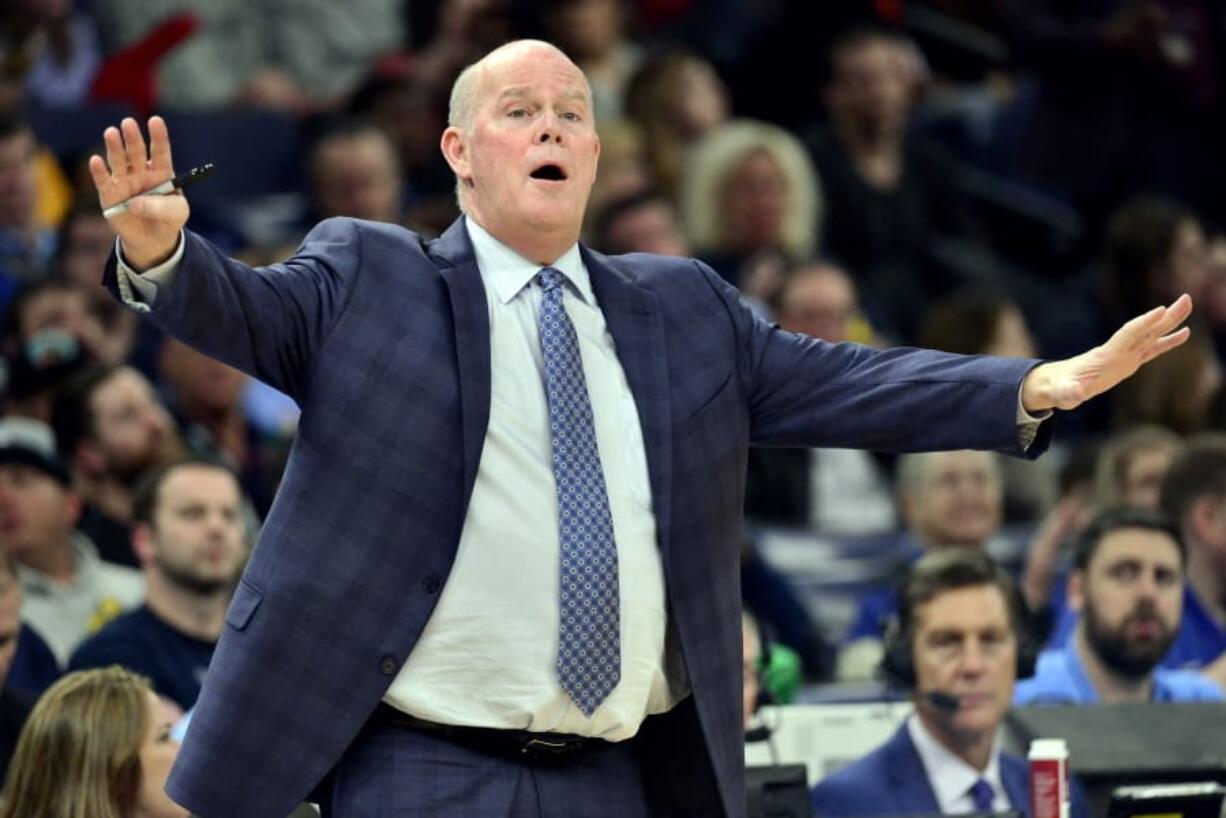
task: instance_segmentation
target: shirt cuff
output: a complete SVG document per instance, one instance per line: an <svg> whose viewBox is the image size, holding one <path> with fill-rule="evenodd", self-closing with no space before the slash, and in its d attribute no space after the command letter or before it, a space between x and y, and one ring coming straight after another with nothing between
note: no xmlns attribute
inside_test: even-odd
<svg viewBox="0 0 1226 818"><path fill-rule="evenodd" d="M131 308L139 312L149 312L156 302L159 291L162 287L172 286L178 266L182 259L185 247L183 231L181 229L175 253L166 261L141 273L134 271L126 262L123 255L121 239L116 238L117 274L118 287L123 302Z"/></svg>
<svg viewBox="0 0 1226 818"><path fill-rule="evenodd" d="M1017 427L1019 445L1024 452L1032 445L1037 435L1039 426L1053 415L1052 410L1047 410L1036 415L1032 415L1025 410L1022 398L1022 390L1019 385L1017 409L1015 420Z"/></svg>

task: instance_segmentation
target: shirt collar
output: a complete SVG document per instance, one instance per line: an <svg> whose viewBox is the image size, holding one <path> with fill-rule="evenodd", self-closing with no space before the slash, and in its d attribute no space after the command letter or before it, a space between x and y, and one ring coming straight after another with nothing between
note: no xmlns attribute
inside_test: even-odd
<svg viewBox="0 0 1226 818"><path fill-rule="evenodd" d="M480 272L491 284L503 304L510 302L520 291L532 281L542 266L525 258L498 240L471 218L465 218L465 222ZM580 297L589 304L595 304L589 275L583 263L577 242L550 266L562 272Z"/></svg>
<svg viewBox="0 0 1226 818"><path fill-rule="evenodd" d="M1000 776L1000 745L999 736L995 739L986 769L981 772L975 769L953 753L928 731L917 714L912 713L906 723L910 737L918 753L941 811L946 814L965 811L959 808L971 787L978 779L983 778L992 786L996 798L1002 798L1009 801Z"/></svg>

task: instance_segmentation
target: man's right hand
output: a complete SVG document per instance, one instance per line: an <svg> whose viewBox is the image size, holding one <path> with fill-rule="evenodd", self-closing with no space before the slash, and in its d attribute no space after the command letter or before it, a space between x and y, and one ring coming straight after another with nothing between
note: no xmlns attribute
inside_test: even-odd
<svg viewBox="0 0 1226 818"><path fill-rule="evenodd" d="M135 118L124 118L119 128L109 127L104 133L106 160L96 154L90 157L89 167L103 209L137 196L126 211L109 219L120 237L124 261L139 273L170 259L177 248L180 233L190 215L186 198L182 194L138 196L139 194L173 178L174 174L167 126L161 117L153 116L148 121L150 142L148 150Z"/></svg>

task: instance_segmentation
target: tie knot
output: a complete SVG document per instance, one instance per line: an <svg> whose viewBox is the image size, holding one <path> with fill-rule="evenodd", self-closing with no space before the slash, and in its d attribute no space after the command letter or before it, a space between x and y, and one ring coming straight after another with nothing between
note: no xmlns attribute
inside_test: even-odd
<svg viewBox="0 0 1226 818"><path fill-rule="evenodd" d="M550 267L545 267L538 272L537 278L543 290L547 293L559 288L562 286L563 278L563 274L557 269Z"/></svg>
<svg viewBox="0 0 1226 818"><path fill-rule="evenodd" d="M990 811L993 805L995 793L993 787L987 780L981 778L976 780L969 790L970 795L975 807L979 811Z"/></svg>

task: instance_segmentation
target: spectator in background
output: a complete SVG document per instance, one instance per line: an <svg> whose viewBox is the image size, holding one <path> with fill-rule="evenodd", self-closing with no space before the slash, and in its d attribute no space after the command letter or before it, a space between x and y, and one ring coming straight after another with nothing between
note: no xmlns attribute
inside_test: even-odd
<svg viewBox="0 0 1226 818"><path fill-rule="evenodd" d="M1155 512L1159 510L1161 486L1172 462L1183 452L1185 445L1181 438L1163 427L1139 425L1110 437L1098 453L1094 466L1091 490L1084 501L1071 497L1049 516L1032 541L1027 557L1025 589L1028 601L1036 612L1044 612L1050 634L1050 644L1055 647L1064 646L1076 627L1078 614L1067 606L1068 595L1065 588L1069 565L1060 566L1061 548L1072 551L1081 531L1095 514L1107 509L1126 508Z"/></svg>
<svg viewBox="0 0 1226 818"><path fill-rule="evenodd" d="M438 150L438 134L445 126L444 119L428 88L418 81L411 67L390 62L387 66L381 66L355 94L348 109L352 114L372 122L385 132L393 144L400 170L402 195L401 207L406 224L420 227L431 235L440 234L458 215L454 194L454 178Z"/></svg>
<svg viewBox="0 0 1226 818"><path fill-rule="evenodd" d="M1099 509L1104 509L1123 506L1137 509L1158 510L1162 486L1170 465L1184 450L1185 444L1179 436L1164 427L1152 425L1139 425L1117 433L1107 441L1098 457L1093 482L1093 505Z"/></svg>
<svg viewBox="0 0 1226 818"><path fill-rule="evenodd" d="M911 561L923 554L953 548L984 550L991 538L999 532L1002 519L1003 493L1000 475L993 453L964 450L903 455L898 461L897 480L902 515L907 527L906 537ZM882 655L884 623L896 612L897 597L892 587L866 594L846 636L838 658L837 676L844 679L867 679L874 673Z"/></svg>
<svg viewBox="0 0 1226 818"><path fill-rule="evenodd" d="M97 37L90 17L86 14L75 13L73 0L13 0L0 7L0 110L16 110L26 104L54 108L80 105L86 101L99 64Z"/></svg>
<svg viewBox="0 0 1226 818"><path fill-rule="evenodd" d="M390 223L399 223L401 219L402 195L402 178L393 144L384 131L370 122L357 119L343 119L331 123L316 140L311 150L309 159L313 209L312 220L341 216L346 216Z"/></svg>
<svg viewBox="0 0 1226 818"><path fill-rule="evenodd" d="M396 0L358 0L339 6L326 0L156 0L134 4L120 0L96 0L91 4L104 50L109 55L139 42L168 19L178 15L188 15L195 27L187 39L145 70L156 74L157 104L182 109L213 109L236 105L270 109L297 115L335 109L359 85L379 57L403 48L402 4Z"/></svg>
<svg viewBox="0 0 1226 818"><path fill-rule="evenodd" d="M1170 294L1186 292L1199 302L1207 283L1205 234L1199 220L1191 210L1170 199L1150 197L1136 197L1125 202L1114 210L1107 225L1102 252L1102 297L1108 311L1107 324L1111 325L1118 316L1135 314L1165 303Z"/></svg>
<svg viewBox="0 0 1226 818"><path fill-rule="evenodd" d="M824 818L1017 812L1028 815L1029 781L1026 760L1003 752L998 732L1009 709L1017 677L1029 669L1024 666L1033 660L1026 613L1010 577L981 551L958 549L925 555L910 571L898 593L898 617L891 629L889 651L883 664L888 675L911 693L916 710L886 743L866 756L822 780L812 792L814 814ZM1079 787L1073 785L1071 815L1085 818L1089 814Z"/></svg>
<svg viewBox="0 0 1226 818"><path fill-rule="evenodd" d="M80 200L72 205L60 223L54 268L56 273L76 284L99 289L106 260L115 243L116 233L102 214L96 201Z"/></svg>
<svg viewBox="0 0 1226 818"><path fill-rule="evenodd" d="M1101 292L1105 309L1102 331L1113 325L1118 316L1157 307L1169 292L1189 292L1195 299L1205 295L1209 280L1205 234L1194 212L1172 200L1152 197L1135 197L1116 208L1108 221L1102 254ZM1201 430L1205 425L1209 401L1223 379L1207 330L1195 332L1193 343L1111 398L1111 428L1124 429L1140 423L1161 424L1184 436Z"/></svg>
<svg viewBox="0 0 1226 818"><path fill-rule="evenodd" d="M592 189L587 214L591 223L585 227L591 231L603 211L613 203L633 196L646 194L655 190L652 168L647 158L645 141L642 130L634 123L626 120L602 122L597 130L601 143L600 169ZM675 208L671 200L662 196L671 208Z"/></svg>
<svg viewBox="0 0 1226 818"><path fill-rule="evenodd" d="M1170 648L1180 628L1186 562L1183 544L1177 531L1166 518L1153 511L1123 508L1107 510L1092 521L1078 542L1073 573L1068 585L1069 608L1081 615L1071 642L1059 650L1045 652L1039 659L1036 675L1020 683L1015 692L1015 705L1137 702L1220 701L1224 697L1220 687L1194 672L1158 668L1159 663Z"/></svg>
<svg viewBox="0 0 1226 818"><path fill-rule="evenodd" d="M159 371L169 407L178 422L185 445L192 452L221 459L239 474L243 487L261 518L268 512L288 450L288 439L263 433L247 420L244 410L244 393L250 379L244 374L169 337L164 340L159 361Z"/></svg>
<svg viewBox="0 0 1226 818"><path fill-rule="evenodd" d="M643 50L625 35L625 18L629 7L618 0L549 0L542 11L551 41L565 52L587 76L592 89L593 113L597 122L610 122L622 118L625 90L631 77L643 62Z"/></svg>
<svg viewBox="0 0 1226 818"><path fill-rule="evenodd" d="M904 68L906 47L896 34L873 28L853 28L837 38L829 53L829 73L821 93L830 121L808 139L827 203L820 221L824 252L845 265L856 279L870 319L882 333L899 341L912 342L925 306L966 276L939 256L938 238L969 233L964 211L950 183L951 163L933 148L908 137L907 126L912 103L911 80Z"/></svg>
<svg viewBox="0 0 1226 818"><path fill-rule="evenodd" d="M627 86L625 106L627 117L639 126L644 135L647 157L652 167L655 187L674 202L679 202L688 152L706 133L729 119L730 107L727 90L710 63L695 54L673 51L647 60Z"/></svg>
<svg viewBox="0 0 1226 818"><path fill-rule="evenodd" d="M1205 435L1192 441L1186 450L1174 460L1162 484L1160 505L1162 510L1177 526L1187 550L1187 582L1184 590L1183 617L1174 643L1161 662L1161 667L1200 669L1220 686L1226 688L1226 613L1226 438L1219 435Z"/></svg>
<svg viewBox="0 0 1226 818"><path fill-rule="evenodd" d="M133 490L138 480L149 470L179 458L183 447L171 416L146 378L129 366L109 367L99 365L80 372L60 389L53 412L53 423L61 451L70 466L74 485L85 505L78 527L95 542L104 559L126 565L137 565L129 540Z"/></svg>
<svg viewBox="0 0 1226 818"><path fill-rule="evenodd" d="M6 553L0 553L0 667L3 671L0 675L0 747L3 743L4 724L12 722L6 719L6 696L11 690L17 698L28 698L31 706L37 697L61 676L61 668L50 648L34 628L22 620L23 596L20 585L18 564L15 558ZM9 749L17 738L15 732Z"/></svg>
<svg viewBox="0 0 1226 818"><path fill-rule="evenodd" d="M194 705L215 646L221 634L230 596L248 551L243 537L241 489L233 472L216 461L186 460L154 473L139 488L134 509L133 544L145 576L147 595L145 605L118 617L78 647L69 661L70 671L117 664L150 678L155 692L174 701L184 712Z"/></svg>
<svg viewBox="0 0 1226 818"><path fill-rule="evenodd" d="M794 262L810 258L816 247L816 230L823 206L821 188L802 144L788 132L768 123L738 119L713 128L694 147L686 163L681 192L681 212L689 241L702 259L733 285L750 283L749 270L759 256L780 254ZM760 297L766 293L748 292Z"/></svg>
<svg viewBox="0 0 1226 818"><path fill-rule="evenodd" d="M92 345L90 351L97 360L108 365L127 363L143 355L144 347L150 345L154 336L142 327L137 317L117 306L100 285L103 267L116 241L116 233L102 214L95 200L82 200L71 206L58 227L57 253L53 265L54 275L83 288L90 297L90 311L101 325L102 331L100 342Z"/></svg>
<svg viewBox="0 0 1226 818"><path fill-rule="evenodd" d="M0 807L0 818L25 818L34 814L44 818L68 818L79 815L117 816L147 818L188 818L188 812L174 803L164 792L166 779L178 753L178 742L168 735L172 723L147 680L119 667L70 674L54 685L35 706L21 734L10 768Z"/></svg>
<svg viewBox="0 0 1226 818"><path fill-rule="evenodd" d="M1034 340L1028 328L1025 318L1017 304L1005 295L984 291L968 291L953 296L934 306L925 316L919 336L921 345L931 345L936 349L963 354L981 354L1034 357L1037 353Z"/></svg>
<svg viewBox="0 0 1226 818"><path fill-rule="evenodd" d="M105 344L105 330L92 310L92 292L59 277L30 283L22 287L13 301L5 319L4 334L5 354L12 356L24 351L36 363L46 363L48 358L67 359L76 347L81 347L91 356Z"/></svg>
<svg viewBox="0 0 1226 818"><path fill-rule="evenodd" d="M796 449L756 448L749 452L745 510L746 516L755 521L809 528L821 537L838 537L883 534L896 530L897 520L890 471L893 461L859 449ZM778 322L783 329L837 344L851 340L859 318L856 290L850 277L839 267L823 262L800 267L789 273L778 300Z"/></svg>
<svg viewBox="0 0 1226 818"><path fill-rule="evenodd" d="M1005 295L981 290L961 292L938 302L925 314L919 333L919 345L952 353L1036 357L1038 351L1019 305ZM1028 523L1041 518L1055 502L1056 486L1055 463L1050 460L1013 463L1010 458L997 455L1005 490L1005 521L1012 523Z"/></svg>
<svg viewBox="0 0 1226 818"><path fill-rule="evenodd" d="M592 246L606 254L619 254L639 252L685 257L690 256L690 248L680 227L676 210L666 198L652 191L645 191L608 202L594 219Z"/></svg>
<svg viewBox="0 0 1226 818"><path fill-rule="evenodd" d="M73 527L80 515L81 501L70 484L68 472L57 458L51 430L44 424L29 419L9 418L0 421L0 518L0 551L16 559L23 596L22 615L45 639L61 665L84 637L124 610L140 603L144 596L144 584L137 571L102 561L92 541Z"/></svg>
<svg viewBox="0 0 1226 818"><path fill-rule="evenodd" d="M23 626L21 619L21 592L16 573L17 569L15 560L7 554L0 554L0 780L2 780L16 746L19 733L40 691L33 692L17 689L10 682L10 672L17 664L19 647L23 641L41 640L29 627Z"/></svg>
<svg viewBox="0 0 1226 818"><path fill-rule="evenodd" d="M19 114L0 110L0 305L8 302L18 282L37 280L45 275L55 250L55 233L41 226L38 216L38 192L36 182L37 141L29 125Z"/></svg>

